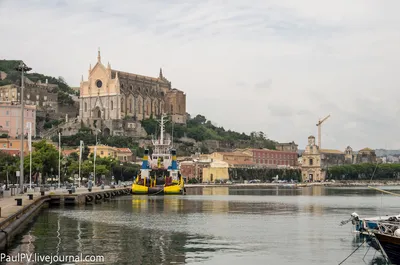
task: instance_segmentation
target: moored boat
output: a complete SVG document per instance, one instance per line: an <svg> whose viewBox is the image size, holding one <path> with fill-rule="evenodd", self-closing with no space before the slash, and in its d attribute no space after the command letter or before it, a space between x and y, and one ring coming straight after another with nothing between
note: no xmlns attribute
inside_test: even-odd
<svg viewBox="0 0 400 265"><path fill-rule="evenodd" d="M396 264L400 265L400 223L398 222L391 223L387 222L378 223L379 229L373 232L376 239L384 255L391 264Z"/></svg>
<svg viewBox="0 0 400 265"><path fill-rule="evenodd" d="M382 216L368 217L360 218L358 214L355 212L353 213L352 213L349 219L341 222L341 225L343 225L351 221L351 222L353 226L353 230L355 233L359 233L373 235L372 231L374 230L378 230L378 223L387 221L390 222L400 221L400 215Z"/></svg>
<svg viewBox="0 0 400 265"><path fill-rule="evenodd" d="M149 153L149 149L146 149L143 158L142 165L139 177L138 175L132 185L131 192L135 194L168 195L173 194L185 194L184 181L180 173L177 161L176 150L172 148L171 141L164 134L165 118L164 114L161 118L160 125L161 131L158 139L153 139L152 142L154 149L152 154Z"/></svg>

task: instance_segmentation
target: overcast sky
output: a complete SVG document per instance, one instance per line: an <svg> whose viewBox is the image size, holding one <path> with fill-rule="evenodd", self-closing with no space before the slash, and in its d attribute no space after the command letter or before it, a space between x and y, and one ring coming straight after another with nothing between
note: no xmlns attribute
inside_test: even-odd
<svg viewBox="0 0 400 265"><path fill-rule="evenodd" d="M309 135L317 135L316 121L331 113L322 130L322 147L343 150L349 145L357 150L365 147L395 149L400 147L399 103L400 59L400 1L352 0L300 0L204 1L152 0L137 1L81 0L34 0L30 1L0 0L0 59L23 59L34 71L54 76L63 76L71 86L79 86L81 75L87 78L89 64L95 65L98 46L101 50L103 64L109 61L114 69L156 77L160 67L173 86L187 93L187 111L192 115L200 113L218 125L241 132L264 131L269 138L282 142L294 141L304 150Z"/></svg>

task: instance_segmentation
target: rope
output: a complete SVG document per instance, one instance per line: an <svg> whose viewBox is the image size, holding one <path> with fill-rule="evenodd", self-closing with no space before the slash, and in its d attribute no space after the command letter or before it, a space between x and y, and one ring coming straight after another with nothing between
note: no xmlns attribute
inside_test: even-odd
<svg viewBox="0 0 400 265"><path fill-rule="evenodd" d="M164 191L164 188L159 191L153 194L148 194L149 196L153 196L158 194Z"/></svg>
<svg viewBox="0 0 400 265"><path fill-rule="evenodd" d="M365 241L361 244L349 255L341 262L340 261L339 265L343 264L346 260L354 254L366 241L364 240Z"/></svg>
<svg viewBox="0 0 400 265"><path fill-rule="evenodd" d="M383 193L385 193L396 196L400 196L400 195L399 193L395 193L384 190L377 188L369 186L368 187L368 188L373 189L379 191Z"/></svg>

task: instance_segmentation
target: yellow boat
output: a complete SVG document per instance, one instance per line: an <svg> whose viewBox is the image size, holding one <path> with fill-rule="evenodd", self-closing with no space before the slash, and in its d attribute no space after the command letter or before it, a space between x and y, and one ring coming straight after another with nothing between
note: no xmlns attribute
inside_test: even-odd
<svg viewBox="0 0 400 265"><path fill-rule="evenodd" d="M176 195L185 194L184 180L180 173L178 166L176 154L176 150L171 148L171 140L166 138L164 135L164 128L165 118L164 114L161 118L160 125L161 129L159 139L154 139L152 140L154 152L150 155L148 149L145 150L142 163L140 175L136 177L136 178L132 185L131 192L133 194L171 195Z"/></svg>
<svg viewBox="0 0 400 265"><path fill-rule="evenodd" d="M173 182L169 185L165 184L161 185L154 185L156 184L156 180L151 180L149 185L148 186L145 180L138 177L136 179L132 185L131 192L132 190L132 194L139 194L160 195L181 195L185 194L184 180L183 179L181 175L180 178L179 182ZM153 182L154 184L150 183Z"/></svg>

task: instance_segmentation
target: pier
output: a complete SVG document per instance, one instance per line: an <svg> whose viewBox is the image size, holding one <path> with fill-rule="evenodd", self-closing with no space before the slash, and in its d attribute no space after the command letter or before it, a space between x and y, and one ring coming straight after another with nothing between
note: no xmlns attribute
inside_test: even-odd
<svg viewBox="0 0 400 265"><path fill-rule="evenodd" d="M114 197L130 194L130 188L123 187L103 189L97 187L90 192L86 189L79 189L73 193L64 189L49 191L42 196L40 192L26 193L22 195L7 197L0 199L0 249L1 251L5 250L14 237L19 234L26 224L36 216L43 207L47 207L50 205L64 205L69 206L99 203L110 200Z"/></svg>

